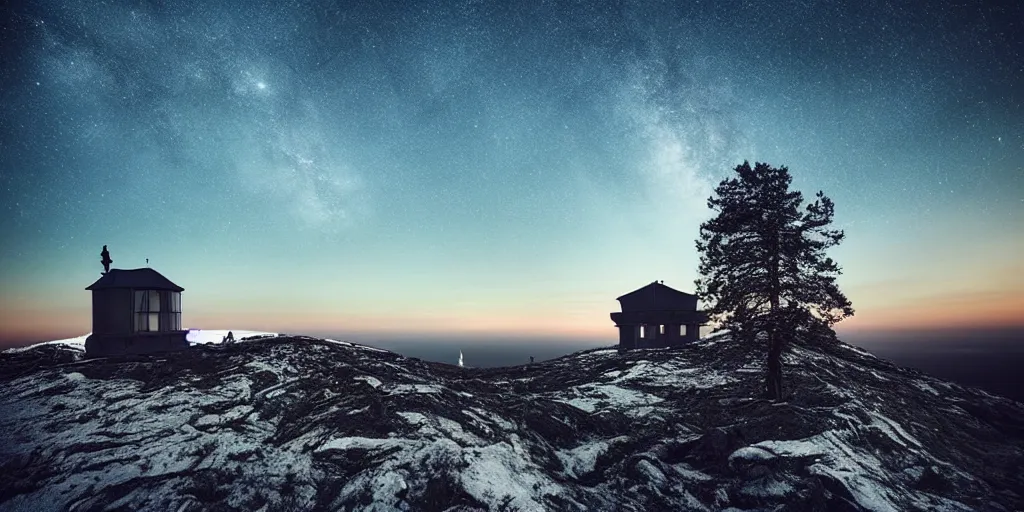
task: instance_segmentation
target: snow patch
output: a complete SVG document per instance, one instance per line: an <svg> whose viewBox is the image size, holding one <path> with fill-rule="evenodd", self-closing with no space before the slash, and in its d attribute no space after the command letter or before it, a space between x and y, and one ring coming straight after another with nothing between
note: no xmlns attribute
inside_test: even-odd
<svg viewBox="0 0 1024 512"><path fill-rule="evenodd" d="M940 393L934 388L926 383L919 380L912 381L912 383L915 387L921 390L932 394L936 396L940 396Z"/></svg>
<svg viewBox="0 0 1024 512"><path fill-rule="evenodd" d="M472 408L472 411L476 413L477 417L488 420L494 423L503 430L512 431L516 428L515 424L493 413L480 408Z"/></svg>
<svg viewBox="0 0 1024 512"><path fill-rule="evenodd" d="M896 422L881 414L876 411L868 411L872 419L871 427L876 428L882 431L891 439L905 448L909 448L905 442L909 442L918 448L922 447L921 443L915 438L909 434Z"/></svg>
<svg viewBox="0 0 1024 512"><path fill-rule="evenodd" d="M772 479L765 481L756 481L748 483L740 489L741 493L751 496L763 498L776 497L784 497L793 492L794 488L788 482Z"/></svg>
<svg viewBox="0 0 1024 512"><path fill-rule="evenodd" d="M401 412L396 413L411 424L416 425L422 425L427 424L427 420L426 416L420 413L410 412Z"/></svg>
<svg viewBox="0 0 1024 512"><path fill-rule="evenodd" d="M683 463L679 463L671 466L672 468L679 476L688 481L701 482L712 480L713 477L702 472L695 470L687 464Z"/></svg>
<svg viewBox="0 0 1024 512"><path fill-rule="evenodd" d="M389 390L393 394L415 394L419 393L424 394L434 394L441 393L443 389L443 386L436 384L397 384Z"/></svg>
<svg viewBox="0 0 1024 512"><path fill-rule="evenodd" d="M841 342L838 346L845 349L867 357L876 358L876 356L865 349Z"/></svg>
<svg viewBox="0 0 1024 512"><path fill-rule="evenodd" d="M379 388L382 384L382 382L376 378L372 376L367 376L357 376L353 378L353 380L360 381L364 381L372 387L375 388Z"/></svg>
<svg viewBox="0 0 1024 512"><path fill-rule="evenodd" d="M85 340L92 334L87 332L87 334L71 338L43 342L30 345L23 347L16 347L3 350L4 353L14 353L23 352L38 347L49 345L58 345L77 350L85 351Z"/></svg>
<svg viewBox="0 0 1024 512"><path fill-rule="evenodd" d="M626 441L630 438L627 436L621 436L607 440L600 440L582 444L569 450L560 450L556 451L556 455L562 463L567 473L572 477L577 478L593 471L595 467L597 459L606 452L611 445L617 443Z"/></svg>
<svg viewBox="0 0 1024 512"><path fill-rule="evenodd" d="M707 389L721 386L737 381L737 379L707 368L693 368L670 363L656 363L648 361L639 361L611 382L616 383L639 382L648 386L670 387L692 389Z"/></svg>
<svg viewBox="0 0 1024 512"><path fill-rule="evenodd" d="M810 473L829 477L840 483L848 490L859 506L875 512L896 512L902 509L894 502L889 488L884 484L886 472L877 458L873 455L857 449L844 439L842 433L830 430L802 440L784 441L764 441L747 448L762 448L778 456L793 457L819 457L808 469Z"/></svg>
<svg viewBox="0 0 1024 512"><path fill-rule="evenodd" d="M460 481L467 493L483 503L491 504L492 508L510 510L544 510L548 509L542 501L545 495L564 495L562 487L544 476L540 468L531 462L527 452L521 445L517 436L513 434L508 442L503 442L463 452L463 461L469 464L460 474Z"/></svg>
<svg viewBox="0 0 1024 512"><path fill-rule="evenodd" d="M648 478L652 482L655 487L660 488L665 486L667 479L664 473L656 466L648 460L645 459L640 461L636 464L636 468Z"/></svg>
<svg viewBox="0 0 1024 512"><path fill-rule="evenodd" d="M244 338L256 336L267 337L275 337L280 334L262 331L235 330L211 329L189 329L186 339L192 344L217 344L222 343L227 334L231 332L235 341L240 341Z"/></svg>
<svg viewBox="0 0 1024 512"><path fill-rule="evenodd" d="M375 450L391 448L399 444L403 440L399 440L388 438L371 438L356 436L352 437L335 438L328 441L317 448L315 452L322 452L330 450L347 450L354 449Z"/></svg>
<svg viewBox="0 0 1024 512"><path fill-rule="evenodd" d="M349 342L342 341L326 338L322 339L327 342L344 346L345 346L351 347L355 345Z"/></svg>
<svg viewBox="0 0 1024 512"><path fill-rule="evenodd" d="M559 398L555 401L563 402L591 414L602 408L613 408L621 410L632 407L656 404L665 401L662 398L639 391L613 385L587 384L571 388L570 391L579 396L571 398Z"/></svg>
<svg viewBox="0 0 1024 512"><path fill-rule="evenodd" d="M754 461L769 460L777 457L771 450L755 445L740 448L733 452L728 458L729 461L738 460Z"/></svg>

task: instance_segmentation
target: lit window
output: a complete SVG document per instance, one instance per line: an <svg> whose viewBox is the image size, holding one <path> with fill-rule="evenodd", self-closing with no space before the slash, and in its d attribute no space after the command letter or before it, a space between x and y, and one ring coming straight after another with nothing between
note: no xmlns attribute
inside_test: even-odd
<svg viewBox="0 0 1024 512"><path fill-rule="evenodd" d="M136 290L134 298L134 306L133 311L134 315L135 331L139 332L152 331L159 331L160 302L160 292L153 290Z"/></svg>
<svg viewBox="0 0 1024 512"><path fill-rule="evenodd" d="M659 325L659 334L664 335L665 333L665 325L661 324L663 325Z"/></svg>
<svg viewBox="0 0 1024 512"><path fill-rule="evenodd" d="M644 338L645 336L645 326L642 325L641 324L639 333L640 332L639 336L640 338Z"/></svg>
<svg viewBox="0 0 1024 512"><path fill-rule="evenodd" d="M169 306L167 316L168 321L167 330L181 330L181 313L180 292L167 292L169 296Z"/></svg>
<svg viewBox="0 0 1024 512"><path fill-rule="evenodd" d="M680 325L680 336L686 336L687 332L686 326L684 325Z"/></svg>

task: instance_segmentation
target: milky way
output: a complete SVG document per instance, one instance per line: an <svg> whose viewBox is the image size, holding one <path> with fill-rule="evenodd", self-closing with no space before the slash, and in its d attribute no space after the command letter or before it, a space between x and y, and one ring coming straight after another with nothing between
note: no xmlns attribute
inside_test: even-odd
<svg viewBox="0 0 1024 512"><path fill-rule="evenodd" d="M1024 69L1022 7L1016 3L936 7L926 3L860 3L856 6L734 2L619 2L525 6L472 1L430 7L265 2L230 5L210 2L122 3L35 2L6 8L2 29L0 151L0 281L4 304L21 303L20 317L67 310L70 333L88 328L77 291L96 273L94 253L108 243L119 265L143 267L145 258L184 284L203 321L214 322L244 310L275 325L353 326L369 331L384 321L404 329L457 324L513 330L532 317L543 327L598 331L613 297L659 277L687 290L697 268L693 242L713 185L745 158L789 166L805 193L824 189L838 204L837 221L850 240L840 254L855 304L888 308L878 284L907 278L911 290L900 305L939 293L937 281L967 293L1004 293L1012 282L961 270L978 259L1002 273L1018 268L1010 253L1024 249Z"/></svg>

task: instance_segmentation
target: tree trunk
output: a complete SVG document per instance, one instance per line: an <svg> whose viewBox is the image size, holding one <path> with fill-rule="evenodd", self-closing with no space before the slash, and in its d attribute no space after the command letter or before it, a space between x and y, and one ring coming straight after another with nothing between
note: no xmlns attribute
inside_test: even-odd
<svg viewBox="0 0 1024 512"><path fill-rule="evenodd" d="M782 399L782 366L781 361L782 347L783 343L774 326L773 327L769 342L769 347L767 361L767 370L765 395L769 400L776 401Z"/></svg>
<svg viewBox="0 0 1024 512"><path fill-rule="evenodd" d="M771 237L771 249L768 272L770 284L769 340L765 395L769 400L776 401L782 399L782 373L781 356L783 342L779 327L780 297L780 287L779 264L780 257L779 236L777 228Z"/></svg>

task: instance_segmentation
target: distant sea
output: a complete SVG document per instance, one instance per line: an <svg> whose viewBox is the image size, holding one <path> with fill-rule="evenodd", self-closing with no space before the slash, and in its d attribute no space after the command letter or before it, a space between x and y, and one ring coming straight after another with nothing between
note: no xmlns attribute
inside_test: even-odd
<svg viewBox="0 0 1024 512"><path fill-rule="evenodd" d="M989 392L1024 402L1024 328L1012 329L877 332L867 333L839 333L840 339L868 350L877 356L903 366L920 370L938 378L980 388ZM465 365L475 367L495 367L527 364L532 356L537 362L592 348L616 346L616 339L567 340L555 338L492 338L440 339L435 337L382 339L360 336L336 336L335 339L344 339L389 350L410 357L456 365L461 349Z"/></svg>
<svg viewBox="0 0 1024 512"><path fill-rule="evenodd" d="M464 365L474 367L497 367L529 364L531 356L537 362L562 356L583 350L604 347L614 347L618 340L568 340L557 338L506 338L496 337L456 339L443 339L434 337L381 339L357 336L347 337L334 337L389 350L409 357L456 365L461 351L463 355Z"/></svg>
<svg viewBox="0 0 1024 512"><path fill-rule="evenodd" d="M859 333L839 331L839 337L845 342L865 348L877 356L903 366L920 370L938 378L980 388L989 392L1024 402L1024 327L1007 329L902 331ZM601 339L575 339L532 337L443 337L435 335L390 337L386 338L370 334L346 334L308 333L313 335L370 345L424 360L456 365L461 350L466 367L496 367L529 364L531 356L538 362L589 349L616 346L617 340L612 337ZM0 349L31 344L20 340L4 344L0 339Z"/></svg>
<svg viewBox="0 0 1024 512"><path fill-rule="evenodd" d="M877 356L894 362L902 366L918 369L938 378L980 388L989 392L1024 402L1024 328L945 330L882 332L866 334L839 333L843 341L865 348Z"/></svg>

